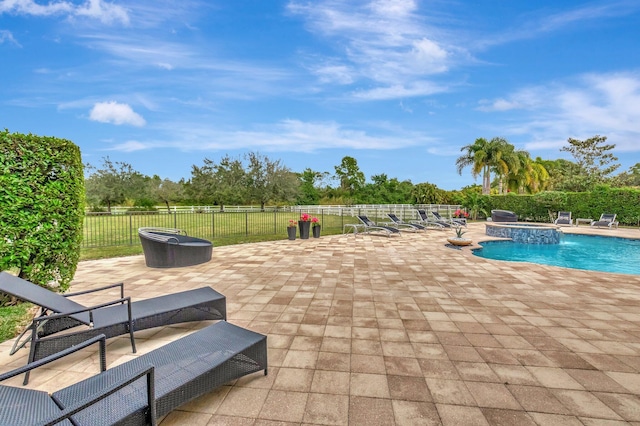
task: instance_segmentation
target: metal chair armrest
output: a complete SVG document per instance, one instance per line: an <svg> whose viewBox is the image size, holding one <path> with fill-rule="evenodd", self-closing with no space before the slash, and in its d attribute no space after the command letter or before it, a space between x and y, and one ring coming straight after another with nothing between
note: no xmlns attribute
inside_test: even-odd
<svg viewBox="0 0 640 426"><path fill-rule="evenodd" d="M112 300L114 301L107 302L77 310L68 312L40 316L33 319L33 322L39 322L44 320L48 320L71 316L72 315L85 312L90 312L97 309L113 305L126 303L129 304L131 303L131 299L128 295L128 297Z"/></svg>
<svg viewBox="0 0 640 426"><path fill-rule="evenodd" d="M75 414L100 401L132 383L142 377L147 375L147 403L149 407L149 413L150 415L149 424L153 425L157 425L157 420L155 400L155 384L154 375L155 371L153 366L150 364L137 370L129 377L123 379L100 391L98 395L92 395L80 401L73 406L65 408L57 415L46 420L43 425L53 425L58 423L63 420L68 419ZM53 397L55 403L61 406L60 402Z"/></svg>
<svg viewBox="0 0 640 426"><path fill-rule="evenodd" d="M62 294L62 296L66 297L70 297L80 295L87 294L112 288L116 287L120 287L121 298L125 297L124 296L124 285L121 281L121 283L117 283L94 289L93 289L82 291L71 293Z"/></svg>
<svg viewBox="0 0 640 426"><path fill-rule="evenodd" d="M100 334L81 343L56 353L13 370L6 373L0 374L0 381L2 381L10 378L30 371L34 369L54 361L91 345L97 342L99 343L101 371L106 371L106 337L104 334Z"/></svg>

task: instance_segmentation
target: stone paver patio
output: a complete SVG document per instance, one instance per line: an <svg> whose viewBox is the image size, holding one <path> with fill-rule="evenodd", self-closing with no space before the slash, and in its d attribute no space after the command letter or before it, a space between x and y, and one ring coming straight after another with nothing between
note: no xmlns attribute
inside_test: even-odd
<svg viewBox="0 0 640 426"><path fill-rule="evenodd" d="M538 265L487 260L473 256L469 248L454 250L443 246L453 232L432 231L389 238L367 235L335 235L313 239L215 247L212 262L190 268L149 269L141 256L81 262L71 289L75 291L124 281L126 293L135 300L207 285L226 295L230 322L268 335L269 376L257 373L229 384L169 414L161 425L488 425L640 425L640 276L593 272ZM53 391L99 371L96 351L92 348L33 372L29 387ZM159 328L137 333L138 354L132 354L126 337L108 340L107 365L113 366L207 325L197 323ZM27 351L9 358L10 341L0 344L0 372L25 364ZM640 237L639 229L599 230L566 227L564 231ZM477 241L484 239L484 224L473 223L467 235ZM109 298L109 294L93 298L93 302ZM19 385L21 378L14 378L8 383Z"/></svg>

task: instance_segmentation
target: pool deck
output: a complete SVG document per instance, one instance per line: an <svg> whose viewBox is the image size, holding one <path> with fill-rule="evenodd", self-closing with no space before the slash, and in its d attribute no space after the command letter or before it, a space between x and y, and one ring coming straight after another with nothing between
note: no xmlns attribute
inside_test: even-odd
<svg viewBox="0 0 640 426"><path fill-rule="evenodd" d="M640 425L640 276L576 270L550 266L489 260L473 256L468 247L458 251L444 246L454 231L432 231L389 237L359 234L214 247L212 261L201 265L174 269L147 269L143 255L81 262L71 289L77 291L122 281L127 294L136 300L208 285L227 296L228 321L268 335L269 375L257 373L228 384L170 413L161 425L520 425ZM28 387L53 391L98 372L96 349L89 349L35 371ZM158 328L137 333L138 354L132 354L126 337L109 339L107 355L108 366L116 365L207 325L196 323ZM640 238L638 228L598 229L565 226L562 231ZM0 372L25 364L27 349L14 356L8 355L12 342L0 343ZM485 239L483 223L470 223L467 235L475 242ZM19 386L20 377L8 382ZM86 304L105 299L96 296Z"/></svg>

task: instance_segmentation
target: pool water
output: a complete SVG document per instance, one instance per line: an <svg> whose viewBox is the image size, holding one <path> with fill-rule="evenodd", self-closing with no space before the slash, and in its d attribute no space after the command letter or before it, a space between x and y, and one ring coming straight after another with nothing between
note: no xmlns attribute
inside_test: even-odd
<svg viewBox="0 0 640 426"><path fill-rule="evenodd" d="M489 241L481 243L482 248L474 250L474 254L480 257L497 260L522 261L578 269L640 275L640 240L619 238L569 234L563 234L559 244L533 244L517 243L510 241Z"/></svg>

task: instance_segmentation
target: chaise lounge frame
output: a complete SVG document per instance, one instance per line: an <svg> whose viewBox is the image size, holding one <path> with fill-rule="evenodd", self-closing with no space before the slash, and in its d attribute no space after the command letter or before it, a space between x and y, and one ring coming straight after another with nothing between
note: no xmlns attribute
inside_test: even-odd
<svg viewBox="0 0 640 426"><path fill-rule="evenodd" d="M600 228L600 227L617 228L619 223L620 222L616 221L617 214L601 214L600 219L591 223L591 227L595 227Z"/></svg>
<svg viewBox="0 0 640 426"><path fill-rule="evenodd" d="M390 226L399 228L401 230L406 230L410 231L415 232L423 231L427 229L426 226L419 224L415 223L411 223L405 222L401 219L394 213L388 213L387 215L392 222L389 223Z"/></svg>
<svg viewBox="0 0 640 426"><path fill-rule="evenodd" d="M130 336L132 352L136 352L134 332L156 327L185 322L209 320L226 320L226 297L209 287L200 288L133 302L130 297L124 297L124 284L120 283L85 291L66 294L59 294L5 272L0 272L0 292L8 294L40 306L40 311L21 335L17 338L11 351L11 356L28 343L30 352L28 362L33 362L80 343L96 335L103 334L108 338L126 334ZM115 288L119 288L120 298L96 305L87 307L70 299L70 297ZM25 384L28 383L29 372L25 376Z"/></svg>
<svg viewBox="0 0 640 426"><path fill-rule="evenodd" d="M557 217L554 221L555 226L556 225L564 225L573 226L572 212L568 211L559 211Z"/></svg>
<svg viewBox="0 0 640 426"><path fill-rule="evenodd" d="M209 392L230 381L263 370L267 375L267 343L264 335L221 321L124 363L106 370L105 335L96 336L76 346L0 376L0 381L13 377L43 365L96 342L100 342L101 373L59 390L50 395L42 391L0 385L0 417L4 424L53 424L68 418L78 425L157 425L157 417L162 417L181 405Z"/></svg>
<svg viewBox="0 0 640 426"><path fill-rule="evenodd" d="M449 219L445 218L437 211L433 211L431 212L434 217L436 223L439 223L446 227L453 227L457 228L462 227L467 227L466 219L462 218L453 218Z"/></svg>
<svg viewBox="0 0 640 426"><path fill-rule="evenodd" d="M420 219L411 222L413 223L417 223L427 227L431 226L432 227L442 230L446 227L450 227L450 225L445 226L445 224L436 222L435 220L431 220L424 209L418 209L417 212Z"/></svg>
<svg viewBox="0 0 640 426"><path fill-rule="evenodd" d="M377 224L371 220L365 215L358 215L357 217L364 226L364 232L380 232L384 235L388 237L392 235L400 235L401 231L398 229L393 227L380 224Z"/></svg>

